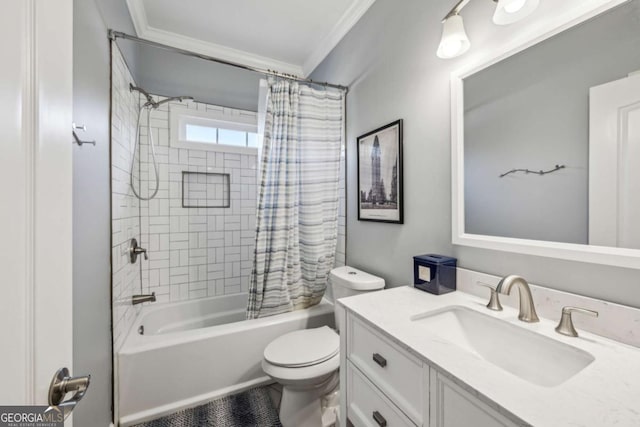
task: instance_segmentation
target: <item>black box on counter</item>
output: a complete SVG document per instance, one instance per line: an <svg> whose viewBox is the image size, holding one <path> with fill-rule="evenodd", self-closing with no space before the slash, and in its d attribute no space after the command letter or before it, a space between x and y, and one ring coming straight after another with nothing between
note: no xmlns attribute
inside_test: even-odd
<svg viewBox="0 0 640 427"><path fill-rule="evenodd" d="M455 258L433 254L414 256L414 286L418 289L437 295L448 293L456 290L456 277L457 259Z"/></svg>

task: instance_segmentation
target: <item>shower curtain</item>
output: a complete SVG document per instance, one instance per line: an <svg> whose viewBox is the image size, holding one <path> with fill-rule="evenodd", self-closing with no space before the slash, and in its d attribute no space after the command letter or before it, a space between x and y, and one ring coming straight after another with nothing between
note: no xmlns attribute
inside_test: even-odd
<svg viewBox="0 0 640 427"><path fill-rule="evenodd" d="M340 91L320 90L286 80L270 80L268 85L263 145L262 149L254 260L249 289L247 318L251 319L273 315L309 307L318 303L323 297L327 284L329 272L334 264L338 232L339 170L344 128L344 93Z"/></svg>

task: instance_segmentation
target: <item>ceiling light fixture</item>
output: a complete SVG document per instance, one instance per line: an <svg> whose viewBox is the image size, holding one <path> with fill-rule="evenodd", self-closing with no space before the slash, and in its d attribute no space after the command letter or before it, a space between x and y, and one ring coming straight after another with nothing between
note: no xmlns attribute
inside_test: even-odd
<svg viewBox="0 0 640 427"><path fill-rule="evenodd" d="M449 59L462 55L469 49L471 44L465 30L462 17L460 15L461 11L471 0L459 0L443 20L443 30L441 40L437 52L437 56L444 59ZM524 18L531 14L539 6L539 0L493 0L497 5L493 18L493 22L498 25L508 25Z"/></svg>
<svg viewBox="0 0 640 427"><path fill-rule="evenodd" d="M464 28L462 16L455 14L446 18L443 22L443 31L441 41L437 51L437 56L444 59L452 58L464 54L470 47L470 42Z"/></svg>

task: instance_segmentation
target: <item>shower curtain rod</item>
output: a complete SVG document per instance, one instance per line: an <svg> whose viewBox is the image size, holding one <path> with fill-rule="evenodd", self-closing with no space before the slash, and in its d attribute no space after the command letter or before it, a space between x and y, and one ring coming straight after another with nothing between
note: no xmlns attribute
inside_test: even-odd
<svg viewBox="0 0 640 427"><path fill-rule="evenodd" d="M319 82L289 74L277 72L278 71L257 68L237 63L175 47L130 35L122 32L109 29L108 34L109 39L114 41L119 38L145 44L162 49L205 60L222 64L269 76L273 76L295 81L329 87L342 90L348 93L348 87L326 82Z"/></svg>

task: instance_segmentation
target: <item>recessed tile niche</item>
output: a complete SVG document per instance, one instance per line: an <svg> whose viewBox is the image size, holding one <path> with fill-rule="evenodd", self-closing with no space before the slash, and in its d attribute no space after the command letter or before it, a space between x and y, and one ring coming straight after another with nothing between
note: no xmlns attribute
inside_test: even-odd
<svg viewBox="0 0 640 427"><path fill-rule="evenodd" d="M216 173L192 172L182 171L182 208L230 208L230 174Z"/></svg>

